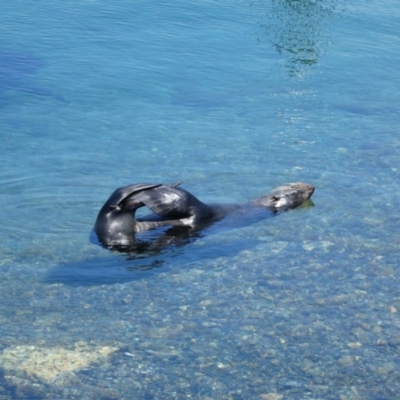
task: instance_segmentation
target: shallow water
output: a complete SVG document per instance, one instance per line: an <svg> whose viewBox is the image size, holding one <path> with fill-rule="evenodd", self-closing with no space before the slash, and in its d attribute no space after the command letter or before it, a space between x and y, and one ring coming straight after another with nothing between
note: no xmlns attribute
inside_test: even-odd
<svg viewBox="0 0 400 400"><path fill-rule="evenodd" d="M308 1L183 2L69 1L2 2L0 6L0 130L2 137L0 217L1 229L0 397L6 399L60 398L105 399L395 399L400 391L400 313L398 260L399 244L399 136L400 110L398 65L400 60L397 5L390 1L350 2L342 0ZM285 182L302 181L315 185L314 206L298 209L252 224L203 235L185 246L169 248L161 254L128 260L91 242L90 233L100 207L115 188L135 182L168 182L182 181L184 187L206 202L243 202L267 193L271 188Z"/></svg>

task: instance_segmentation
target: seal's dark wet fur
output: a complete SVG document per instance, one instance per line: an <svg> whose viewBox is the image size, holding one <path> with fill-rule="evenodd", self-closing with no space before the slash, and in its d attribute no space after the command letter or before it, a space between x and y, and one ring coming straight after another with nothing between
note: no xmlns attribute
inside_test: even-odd
<svg viewBox="0 0 400 400"><path fill-rule="evenodd" d="M273 189L269 194L246 203L238 204L206 204L202 202L189 192L179 187L180 182L168 185L145 183L135 184L119 188L113 193L100 210L94 228L96 234L101 244L107 247L124 249L131 248L135 243L135 234L161 227L181 227L186 229L180 230L183 236L188 236L190 232L198 232L205 227L223 219L229 214L236 215L241 219L246 218L246 214L254 214L254 209L266 210L273 214L298 207L310 198L314 191L314 186L299 182L286 184ZM154 214L146 217L136 218L135 213L137 209L146 205Z"/></svg>

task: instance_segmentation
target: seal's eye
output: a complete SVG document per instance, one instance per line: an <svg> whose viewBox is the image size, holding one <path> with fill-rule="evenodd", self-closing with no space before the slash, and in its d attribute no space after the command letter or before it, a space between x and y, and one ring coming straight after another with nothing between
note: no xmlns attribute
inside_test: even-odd
<svg viewBox="0 0 400 400"><path fill-rule="evenodd" d="M109 205L109 207L111 210L115 210L117 207L117 205Z"/></svg>

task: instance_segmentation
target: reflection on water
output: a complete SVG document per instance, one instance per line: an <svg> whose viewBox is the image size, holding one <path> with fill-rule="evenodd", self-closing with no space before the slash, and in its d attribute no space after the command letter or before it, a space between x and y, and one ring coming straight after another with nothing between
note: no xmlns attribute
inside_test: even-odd
<svg viewBox="0 0 400 400"><path fill-rule="evenodd" d="M44 61L37 57L31 55L8 51L0 49L0 90L3 90L7 88L17 88L21 87L21 82L29 77L33 76L45 65Z"/></svg>
<svg viewBox="0 0 400 400"><path fill-rule="evenodd" d="M262 30L279 54L286 58L286 63L285 68L290 76L297 76L303 72L305 66L311 66L318 63L320 57L323 50L332 40L332 36L328 34L329 27L343 9L342 0L274 0L270 1L260 0L259 3L251 5L259 16L259 24ZM258 40L262 40L261 36Z"/></svg>
<svg viewBox="0 0 400 400"><path fill-rule="evenodd" d="M4 91L9 90L14 90L35 95L44 96L52 96L58 100L63 100L60 96L43 87L34 84L34 78L38 73L46 64L44 60L36 56L24 53L7 51L0 48L0 96L2 96Z"/></svg>

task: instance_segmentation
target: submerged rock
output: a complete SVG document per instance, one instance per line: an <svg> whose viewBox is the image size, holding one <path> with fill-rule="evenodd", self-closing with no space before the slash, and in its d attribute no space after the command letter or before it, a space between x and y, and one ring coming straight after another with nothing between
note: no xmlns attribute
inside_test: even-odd
<svg viewBox="0 0 400 400"><path fill-rule="evenodd" d="M8 347L0 354L0 362L6 371L24 371L29 375L33 375L41 379L46 382L55 382L60 374L77 371L83 369L91 364L106 358L112 353L116 351L117 348L106 346L91 346L85 343L81 342L73 349L58 347L45 347L29 346L25 345Z"/></svg>

